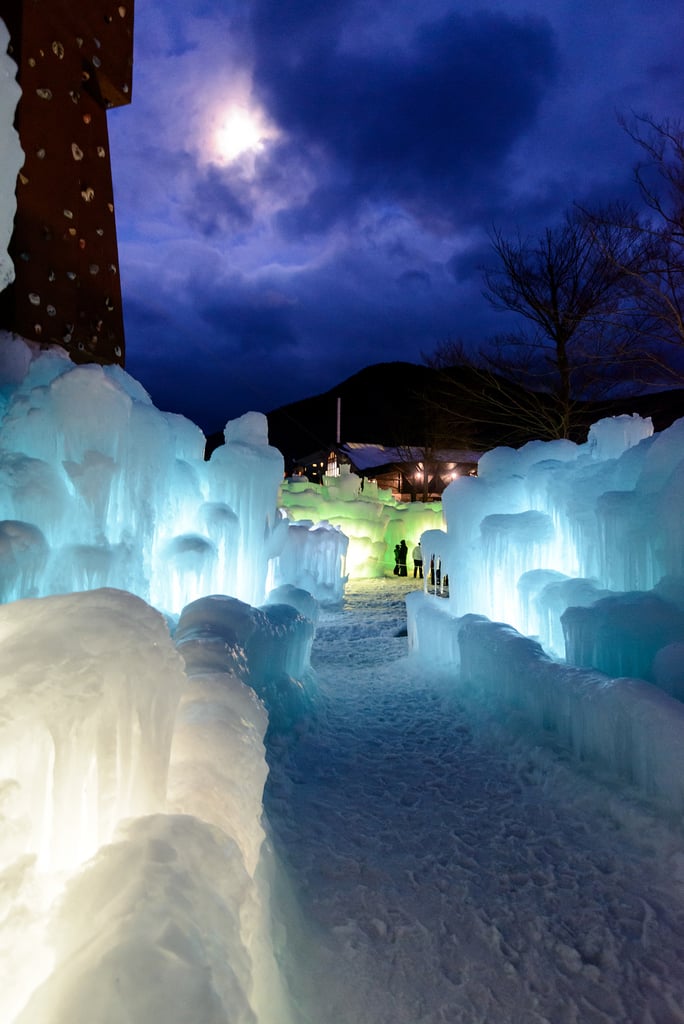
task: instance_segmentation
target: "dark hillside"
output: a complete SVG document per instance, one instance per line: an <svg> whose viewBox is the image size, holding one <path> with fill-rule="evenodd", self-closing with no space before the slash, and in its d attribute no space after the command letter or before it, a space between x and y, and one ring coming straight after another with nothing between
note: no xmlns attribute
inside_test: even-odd
<svg viewBox="0 0 684 1024"><path fill-rule="evenodd" d="M325 393L281 407L268 414L269 441L288 457L295 458L336 443L338 397L341 401L341 441L366 441L372 438L377 443L395 445L420 443L426 431L426 409L423 396L428 394L434 378L434 371L424 366L401 362L375 364L366 368Z"/></svg>
<svg viewBox="0 0 684 1024"><path fill-rule="evenodd" d="M268 414L269 442L283 453L288 468L298 459L326 448L336 442L338 397L341 401L341 441L375 443L390 446L406 445L461 448L482 451L504 444L516 446L544 436L539 412L553 405L548 396L532 395L510 381L496 380L488 384L466 367L449 370L457 386L446 389L442 372L423 365L400 362L372 364L325 393L277 408ZM576 431L572 439L583 443L590 425L602 417L630 413L651 416L656 430L662 430L684 414L684 390L673 390L629 398L620 398L594 403L577 403L575 414ZM224 441L221 433L208 438L208 452Z"/></svg>

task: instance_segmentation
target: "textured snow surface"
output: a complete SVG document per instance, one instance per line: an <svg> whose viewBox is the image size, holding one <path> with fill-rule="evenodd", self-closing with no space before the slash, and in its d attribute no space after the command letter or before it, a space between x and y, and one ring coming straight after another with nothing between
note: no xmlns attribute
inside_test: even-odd
<svg viewBox="0 0 684 1024"><path fill-rule="evenodd" d="M414 580L352 580L342 610L322 612L312 656L321 689L319 715L295 741L279 738L270 753L271 771L265 799L274 848L283 865L284 962L301 1024L645 1024L684 1022L684 838L680 825L657 818L629 792L578 772L513 721L502 721L486 704L456 693L452 681L407 656L404 597Z"/></svg>

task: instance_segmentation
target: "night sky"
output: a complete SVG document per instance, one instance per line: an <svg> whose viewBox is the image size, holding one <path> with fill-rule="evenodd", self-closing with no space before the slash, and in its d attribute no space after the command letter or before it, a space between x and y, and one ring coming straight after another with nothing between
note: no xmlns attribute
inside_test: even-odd
<svg viewBox="0 0 684 1024"><path fill-rule="evenodd" d="M493 263L488 234L495 228L533 238L558 221L574 201L587 205L635 196L630 176L640 153L617 120L635 113L680 118L684 91L684 8L671 0L460 0L137 0L133 103L109 114L127 343L127 369L146 386L158 408L185 413L209 433L249 409L262 411L327 390L368 364L390 360L420 361L442 341L459 338L473 345L508 326L482 297L481 265Z"/></svg>

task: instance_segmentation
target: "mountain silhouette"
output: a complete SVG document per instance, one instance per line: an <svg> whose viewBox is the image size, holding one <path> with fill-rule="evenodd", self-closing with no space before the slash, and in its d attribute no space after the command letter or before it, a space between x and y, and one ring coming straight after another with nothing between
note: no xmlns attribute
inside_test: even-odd
<svg viewBox="0 0 684 1024"><path fill-rule="evenodd" d="M447 381L444 371L420 364L396 361L370 365L323 393L278 407L267 414L270 444L282 451L288 470L299 460L336 444L339 408L340 442L363 442L389 446L444 447L485 451L502 444L518 447L528 441L545 437L539 418L553 409L554 397L531 392L510 380L492 376L488 379L469 367L450 367ZM584 442L590 425L603 417L635 413L652 418L655 430L662 430L684 414L684 389L575 403L572 441ZM224 442L222 433L208 438L207 453Z"/></svg>

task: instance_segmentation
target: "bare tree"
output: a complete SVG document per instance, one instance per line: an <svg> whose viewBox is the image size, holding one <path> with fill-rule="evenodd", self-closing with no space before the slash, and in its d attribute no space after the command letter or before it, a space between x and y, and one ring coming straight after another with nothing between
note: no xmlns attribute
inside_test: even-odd
<svg viewBox="0 0 684 1024"><path fill-rule="evenodd" d="M623 380L639 357L632 321L633 307L628 284L643 263L643 238L631 222L626 208L620 207L614 216L590 223L582 212L568 213L559 228L546 230L536 242L506 240L499 231L491 237L499 266L485 271L486 297L494 309L520 314L526 323L518 333L498 339L494 355L488 358L490 369L516 379L527 388L553 397L551 426L552 436L571 437L574 405L578 399L598 398L615 384L617 367Z"/></svg>
<svg viewBox="0 0 684 1024"><path fill-rule="evenodd" d="M462 448L503 445L519 446L532 438L551 439L559 436L558 411L552 396L548 392L525 386L518 382L535 380L538 369L533 365L532 350L519 339L510 337L492 339L488 345L475 351L460 340L447 340L439 344L432 353L423 356L427 364L439 371L438 382L424 401Z"/></svg>
<svg viewBox="0 0 684 1024"><path fill-rule="evenodd" d="M634 175L646 212L645 216L627 222L627 230L640 232L642 251L645 257L639 266L622 266L631 280L631 287L641 319L641 327L651 359L652 367L663 382L681 381L684 374L684 124L677 120L658 121L648 116L634 116L631 122L621 119L622 127L641 149L643 158L635 166ZM596 229L605 229L606 215L601 214L590 217Z"/></svg>

